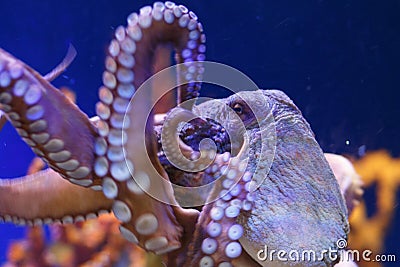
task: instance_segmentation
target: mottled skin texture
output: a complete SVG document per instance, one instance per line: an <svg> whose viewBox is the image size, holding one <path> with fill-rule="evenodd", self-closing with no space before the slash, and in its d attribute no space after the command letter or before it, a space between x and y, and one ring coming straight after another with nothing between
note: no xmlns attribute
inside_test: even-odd
<svg viewBox="0 0 400 267"><path fill-rule="evenodd" d="M197 174L180 173L183 179L173 172L166 173L157 156L157 143L153 130L151 107L152 89L145 90L138 101L139 87L151 76L155 51L160 46L167 45L175 47L177 62L185 63L178 69L178 79L187 83L178 87L178 103L198 97L205 49L203 29L195 14L171 2L158 3L140 9L140 14L129 15L127 27L118 27L108 50L103 77L103 85L99 91L100 100L96 106L98 121L91 120L43 77L21 61L0 49L0 107L25 141L53 169L31 176L0 182L0 219L18 224L38 225L55 222L71 223L92 217L103 210L112 210L121 223L120 232L126 239L152 252L165 255L168 266L208 266L223 263L227 266L255 266L251 257L266 244L273 249L323 249L334 248L337 239L346 237L347 231L346 210L336 182L308 125L292 102L280 91L241 92L229 98L205 103L194 108L193 112L217 121L229 132L232 154L218 154L208 168ZM205 192L211 202L203 207L200 217L198 211L179 207L170 183L161 183L171 178L191 186L219 179L212 190ZM223 128L209 120L204 127L217 143L220 150L230 146L224 146ZM195 148L200 144L194 136L203 122L196 120L186 128L182 138ZM176 113L177 119L192 110L191 102L180 105L186 110ZM249 194L251 177L261 185L255 192ZM331 262L326 259L324 263L300 263L301 266L331 266ZM165 203L146 194L143 188L156 192ZM220 228L208 229L209 223L217 224ZM248 159L247 173L242 163ZM185 148L188 156L192 155L191 148ZM222 198L212 203L213 197ZM127 108L132 99L132 108Z"/></svg>
<svg viewBox="0 0 400 267"><path fill-rule="evenodd" d="M247 133L251 138L249 155L250 162L247 170L254 174L255 179L265 179L259 188L254 192L255 204L252 210L240 214L238 220L245 230L241 243L246 243L245 249L253 255L265 245L270 249L283 249L287 251L295 249L300 253L304 250L311 249L317 252L330 248L335 249L337 240L341 238L346 239L348 231L347 212L339 187L321 149L316 141L309 125L302 116L300 111L284 93L275 90L241 92L226 99L221 100L226 106L216 106L214 101L207 102L197 107L198 113L214 118L227 119L227 106L234 108L238 103L242 105L239 115L245 123ZM276 149L270 171L268 172L268 160L261 160L261 169L256 172L257 158L262 157L267 157L268 153L274 153L274 149L270 144L272 139L270 134L265 136L271 140L260 140L260 132L269 128L276 128ZM325 257L324 262L301 262L298 266L332 266L332 262ZM260 156L261 143L266 143L266 149ZM255 109L250 113L243 100ZM255 115L260 118L260 125L256 124ZM271 121L268 115L271 112L275 121ZM236 124L231 125L233 131ZM260 99L266 100L264 104Z"/></svg>

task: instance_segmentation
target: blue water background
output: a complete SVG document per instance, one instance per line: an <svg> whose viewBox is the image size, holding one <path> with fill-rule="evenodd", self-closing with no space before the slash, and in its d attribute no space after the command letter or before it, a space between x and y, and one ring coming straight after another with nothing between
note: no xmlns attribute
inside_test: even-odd
<svg viewBox="0 0 400 267"><path fill-rule="evenodd" d="M276 88L284 90L300 108L312 127L320 144L325 151L358 157L366 151L386 149L394 156L400 157L399 126L400 116L399 94L400 74L400 25L399 20L400 2L395 0L375 1L363 0L329 1L317 0L267 1L263 0L233 1L222 0L216 1L205 0L201 1L181 1L198 15L204 27L207 38L207 59L227 64L240 70L246 74L262 88ZM101 83L106 48L117 25L126 25L126 17L151 1L92 0L46 1L1 1L0 46L44 74L51 70L63 57L70 42L78 51L77 58L64 74L53 83L58 87L65 85L71 87L77 94L79 107L90 116L95 115L95 104L98 100L97 91ZM0 177L23 176L34 153L18 137L9 123L0 134ZM11 241L23 237L25 229L8 225L0 225L0 262L4 261L6 248ZM387 253L395 253L400 261L400 234L397 230L400 223L399 208L385 243ZM215 97L216 93L205 88L204 92ZM373 207L376 201L371 197L369 201ZM384 266L398 266L389 263Z"/></svg>

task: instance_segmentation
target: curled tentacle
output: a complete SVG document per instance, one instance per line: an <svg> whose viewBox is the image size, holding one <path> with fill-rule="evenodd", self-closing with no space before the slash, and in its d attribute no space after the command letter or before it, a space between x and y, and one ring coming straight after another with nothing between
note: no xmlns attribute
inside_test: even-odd
<svg viewBox="0 0 400 267"><path fill-rule="evenodd" d="M254 182L251 181L253 175L249 172L244 173L247 164L236 157L230 159L229 154L225 153L217 159L210 168L206 170L206 175L210 175L218 179L210 195L210 200L219 199L204 206L199 219L196 225L196 230L189 248L188 257L184 266L254 266L255 263L243 250L239 240L242 236L244 231L242 226L237 221L239 214L248 212L253 207L253 197L251 191L254 190ZM233 265L235 262L241 264L239 265Z"/></svg>
<svg viewBox="0 0 400 267"><path fill-rule="evenodd" d="M336 242L347 237L348 230L347 213L338 185L310 128L298 109L288 97L280 91L272 90L253 91L241 92L221 101L236 111L245 126L245 131L249 137L249 164L246 171L251 172L255 187L253 197L254 203L248 211L239 213L237 217L237 223L243 227L243 235L239 243L245 252L260 265L267 266L279 261L274 254L272 260L269 254L265 261L257 259L258 252L266 246L270 249L289 251L294 250L301 254L308 249L320 253L319 258L309 261L303 259L291 260L289 264L304 266L332 266L339 259L329 258L321 252L331 249L337 249ZM237 127L238 122L231 119L228 115L225 107L219 108L215 101L209 101L199 105L196 109L212 118L219 117L222 121L229 120L231 129ZM207 263L220 262L218 246L220 239L211 242L208 235L198 236L203 240L207 240L205 246L211 249L206 251L210 256L203 252L199 257L196 253L193 259L203 260ZM233 262L238 266L242 266L242 259L238 258ZM307 233L307 235L299 235L299 231ZM194 247L199 248L201 244L197 243ZM228 226L233 223L228 221Z"/></svg>
<svg viewBox="0 0 400 267"><path fill-rule="evenodd" d="M161 142L165 155L170 163L181 170L188 172L197 172L204 169L209 165L215 157L216 151L215 142L204 144L205 139L201 139L197 145L200 153L192 153L190 148L185 146L185 144L178 138L179 124L183 122L188 122L197 117L194 114L181 108L175 108L170 112L161 132ZM183 147L183 151L188 155L185 155L175 148ZM213 140L208 139L209 141Z"/></svg>
<svg viewBox="0 0 400 267"><path fill-rule="evenodd" d="M61 178L59 174L50 169L23 177L14 179L0 179L0 217L3 221L23 225L40 225L44 223L51 223L56 222L69 223L81 221L85 219L94 218L99 214L111 211L111 201L104 197L102 193L86 188L72 184Z"/></svg>
<svg viewBox="0 0 400 267"><path fill-rule="evenodd" d="M173 149L174 145L162 143L162 134L166 134L160 125L155 128L157 134L158 144L158 157L163 167L167 172L172 183L180 186L189 187L197 187L210 183L215 179L210 176L203 175L203 169L209 164L209 160L215 160L212 158L205 157L208 155L213 157L215 153L214 151L209 152L206 146L201 153L201 142L206 138L210 139L216 146L216 152L220 154L231 151L231 145L229 136L221 124L213 120L207 119L196 118L184 124L180 129L178 141L180 153L171 153L173 158L178 162L177 167L172 164L169 158L165 155L164 148L169 149ZM192 164L195 168L186 169L186 171L182 167L180 159L182 156L187 159L197 159L197 163L193 160L187 163ZM159 124L164 123L164 119L159 115ZM185 118L177 118L178 121L185 121ZM178 112L178 117L185 114ZM203 164L203 168L200 168L199 164ZM196 170L202 170L199 172L193 172ZM172 139L172 137L166 139L168 140ZM168 134L173 135L170 131ZM211 180L205 180L209 178ZM205 197L204 202L207 197Z"/></svg>
<svg viewBox="0 0 400 267"><path fill-rule="evenodd" d="M96 111L101 120L98 123L100 137L95 140L95 152L97 156L95 163L95 173L103 179L103 192L109 198L114 200L113 212L122 223L120 230L123 236L133 243L138 243L147 250L161 254L179 248L181 244L180 240L183 230L176 218L177 214L184 214L179 207L172 207L168 204L176 205L172 190L168 182L168 178L157 159L156 140L153 132L152 103L152 90L139 88L151 75L154 53L158 45L171 45L175 48L177 63L183 63L178 70L178 80L186 84L178 87L179 102L197 97L200 84L196 81L201 73L199 60L204 60L204 37L202 27L194 13L188 11L186 7L169 2L163 3L158 2L151 6L142 7L139 14L133 12L128 18L128 27L117 27L114 39L109 46L106 61L106 70L103 74L103 85L99 92L101 102L97 104ZM190 109L191 102L184 106Z"/></svg>
<svg viewBox="0 0 400 267"><path fill-rule="evenodd" d="M51 81L58 77L61 73L65 71L65 70L72 62L75 58L77 54L77 52L73 45L71 43L68 48L67 54L65 56L61 63L57 65L54 69L43 77L46 80L50 82Z"/></svg>
<svg viewBox="0 0 400 267"><path fill-rule="evenodd" d="M177 140L176 136L179 117L191 112L194 98L198 97L205 47L205 36L195 14L183 6L168 1L164 4L159 2L141 9L139 14L133 13L128 18L128 27L117 27L114 39L109 46L102 86L99 92L100 100L96 107L99 121L93 122L34 70L0 49L0 107L25 141L55 171L73 183L102 190L107 199L88 189L76 188L62 180L52 170L14 181L7 180L0 182L0 212L4 220L19 223L37 224L59 220L67 222L84 219L84 214L102 207L108 208L112 204L113 213L121 222L120 231L126 239L158 254L174 251L184 253L185 249L176 250L188 243L189 237L193 234L186 265L253 266L257 251L266 244L273 249L325 251L334 248L338 239L346 238L348 229L347 212L338 187L309 126L297 108L287 96L277 91L243 92L222 101L205 103L198 107L199 112L226 122L226 126L234 129L232 152L235 156L242 144L249 139L249 165L244 167L238 157L230 160L228 154L219 155L203 174L206 178L202 182L212 180L214 188L202 192L211 193L195 228L194 223L199 215L195 210L183 210L175 197L179 190L191 191L182 187L174 191L157 157L156 140L153 130L152 100L160 98L160 94L153 97L148 85L154 59L154 53L159 45L170 45L176 48L178 67L178 102L184 110L179 111L172 126L165 123L164 128L173 128L161 141L170 149L168 142L174 143L171 149L183 148L184 156L177 159L182 161L194 154L193 150ZM299 262L305 266L333 265L335 261L325 257L315 262ZM204 166L211 162L210 154L200 154L200 161ZM25 199L37 198L31 210L27 209ZM49 80L66 67L62 64L55 73L45 77ZM196 166L194 162L189 162L189 168L199 171ZM236 113L236 117L229 116L228 107ZM50 193L46 192L51 185L57 189ZM194 145L201 145L196 138ZM308 233L302 237L299 231ZM184 260L178 258L179 266Z"/></svg>
<svg viewBox="0 0 400 267"><path fill-rule="evenodd" d="M50 167L72 183L83 186L95 185L91 171L94 159L93 150L94 137L96 136L96 130L85 114L47 81L35 71L3 50L0 50L0 105L10 121L24 141L28 144L37 155L43 158Z"/></svg>

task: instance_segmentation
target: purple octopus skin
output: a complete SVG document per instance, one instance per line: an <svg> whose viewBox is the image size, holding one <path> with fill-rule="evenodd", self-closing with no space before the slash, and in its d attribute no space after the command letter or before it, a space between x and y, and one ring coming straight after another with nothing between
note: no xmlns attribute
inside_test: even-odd
<svg viewBox="0 0 400 267"><path fill-rule="evenodd" d="M208 117L222 122L228 119L228 110L240 105L238 116L244 124L249 138L249 163L246 170L257 180L262 179L260 185L250 196L253 203L249 209L242 209L236 220L223 228L218 238L212 237L206 226L219 221L211 219L209 213L219 206L226 210L231 204L212 203L205 206L198 222L189 254L192 262L204 261L212 263L216 266L223 261L232 261L234 266L254 266L244 253L239 258L221 257L221 253L232 240L224 235L231 225L237 223L243 227L243 237L239 240L246 252L254 257L259 251L267 246L270 251L283 250L287 252L294 250L300 254L312 250L321 258L315 261L306 260L282 262L273 257L272 261L257 261L264 266L333 266L340 258L330 257L324 250L338 251L337 242L346 238L349 230L346 208L336 180L310 127L299 110L283 92L275 90L260 90L258 91L244 91L222 100L213 100L194 107L200 117ZM217 241L215 255L197 252L208 238ZM276 143L271 142L271 133L263 136L259 133L269 128L276 129ZM239 126L240 121L231 122L229 132L235 131L235 126ZM232 203L236 196L232 196L226 203ZM268 153L275 155L269 159Z"/></svg>
<svg viewBox="0 0 400 267"><path fill-rule="evenodd" d="M334 248L337 240L346 237L348 229L346 209L336 181L307 123L290 99L279 91L257 91L241 92L226 99L206 102L198 106L184 105L185 111L177 112L178 116L193 111L210 124L203 127L215 130L207 135L222 143L223 129L229 132L231 153L217 154L210 165L200 173L183 173L184 181L191 185L196 177L198 183L216 182L209 194L209 200L200 213L193 209L184 209L176 203L172 185L162 182L176 179L173 171L167 174L160 164L151 115L149 121L142 115L151 110L152 92L146 91L143 101L128 110L128 104L139 88L151 75L154 52L159 45L171 45L177 52L177 62L186 63L178 71L178 80L186 81L185 85L178 87L178 103L198 97L200 84L194 77L201 77L205 50L203 29L196 15L183 6L168 1L143 8L128 17L128 27L119 26L108 49L102 86L99 91L100 102L95 106L99 118L95 123L50 84L49 80L4 50L0 50L0 107L21 136L37 155L44 159L50 168L37 174L10 180L0 180L0 220L23 225L39 225L56 222L71 223L94 217L103 212L112 210L121 223L120 230L122 236L149 251L164 256L166 266L257 266L254 255L267 244L270 249L325 250ZM293 263L301 266L332 266L335 261L325 257L319 261ZM194 147L200 144L198 136L190 134L190 124L182 135ZM145 193L145 189L160 192L162 202ZM144 161L146 151L139 145L144 143L151 162ZM201 131L200 121L193 121L193 128ZM141 131L137 125L145 125L146 135ZM163 178L152 177L154 169ZM232 117L232 110L238 115Z"/></svg>
<svg viewBox="0 0 400 267"><path fill-rule="evenodd" d="M96 106L98 121L91 120L80 109L49 83L48 78L43 77L33 69L4 50L0 50L0 107L22 138L51 168L37 174L16 179L4 179L0 181L0 220L17 224L38 225L55 222L70 223L93 217L102 212L112 210L121 223L120 232L128 240L139 245L148 251L163 254L179 249L193 230L186 224L197 218L199 212L159 202L145 193L143 187L159 191L161 198L173 204L174 198L171 188L160 180L169 180L157 158L155 135L139 133L137 125L147 125L146 133L153 131L151 118L147 123L146 112L151 110L152 91L147 89L145 99L133 109L128 110L128 105L140 86L152 75L152 65L155 59L154 51L160 46L168 46L175 49L177 63L185 63L179 68L178 79L187 82L178 88L178 103L198 96L200 84L192 78L200 75L205 49L203 29L196 15L183 6L168 1L141 8L139 13L132 13L127 20L129 25L117 27L114 38L108 47L102 86L99 90L100 100ZM153 165L143 161L145 152L140 144L145 144ZM148 173L154 169L164 178L151 180ZM192 77L187 75L190 67ZM136 183L140 179L142 188ZM132 179L131 170L136 180Z"/></svg>
<svg viewBox="0 0 400 267"><path fill-rule="evenodd" d="M213 141L216 146L216 153L220 154L227 152L231 153L230 144L231 144L229 136L223 126L217 122L207 118L203 119L198 118L188 122L188 123L183 126L179 135L183 142L191 147L196 151L200 151L199 145L201 140L205 138L209 138Z"/></svg>
<svg viewBox="0 0 400 267"><path fill-rule="evenodd" d="M207 118L203 119L198 118L188 121L180 130L179 137L183 143L190 147L194 151L191 153L200 153L199 143L206 138L210 138L215 145L217 155L218 154L222 154L226 152L231 152L231 144L229 136L221 124L213 120ZM162 126L155 126L155 130L157 138L158 150L158 159L170 178L171 182L178 185L191 187L204 185L212 182L216 178L203 175L203 172L186 172L172 165L164 153L161 138ZM210 180L203 180L206 178L210 178Z"/></svg>

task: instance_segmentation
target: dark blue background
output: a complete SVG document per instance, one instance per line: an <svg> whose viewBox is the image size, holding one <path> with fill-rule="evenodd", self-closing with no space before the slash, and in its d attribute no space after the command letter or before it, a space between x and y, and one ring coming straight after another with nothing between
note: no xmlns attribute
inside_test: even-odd
<svg viewBox="0 0 400 267"><path fill-rule="evenodd" d="M384 148L395 156L400 156L399 125L400 109L399 105L400 63L400 1L391 0L379 1L358 0L306 1L276 1L254 0L245 1L203 0L204 1L181 1L197 14L204 26L207 37L207 59L228 64L244 72L262 88L278 88L283 90L294 100L310 123L324 151L357 156L365 150L369 151ZM73 44L78 52L77 58L64 74L53 83L57 86L68 85L77 92L79 106L90 116L94 115L98 88L101 82L105 50L117 25L126 25L126 16L152 1L93 0L45 1L17 1L2 1L1 8L0 46L44 74L51 70L63 57L69 43ZM22 142L8 124L0 134L0 177L12 177L23 175L33 155L29 148ZM4 252L9 240L22 236L24 229L6 225L0 225L0 263L4 258ZM400 235L397 230L400 221L398 213L386 240L387 253L396 253L400 259L399 245Z"/></svg>

